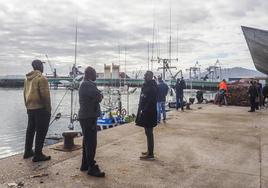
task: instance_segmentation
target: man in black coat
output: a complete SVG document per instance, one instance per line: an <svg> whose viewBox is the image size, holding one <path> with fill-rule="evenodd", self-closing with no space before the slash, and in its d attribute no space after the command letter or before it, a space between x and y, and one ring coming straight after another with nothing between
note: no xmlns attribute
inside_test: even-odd
<svg viewBox="0 0 268 188"><path fill-rule="evenodd" d="M79 101L80 107L78 116L82 130L83 136L83 146L82 163L80 169L82 171L87 171L88 175L99 177L104 177L105 173L100 171L99 166L96 164L95 157L97 142L97 118L101 115L99 102L100 103L103 97L101 93L97 88L94 82L96 79L96 70L91 67L86 67L84 79L80 86L79 91Z"/></svg>
<svg viewBox="0 0 268 188"><path fill-rule="evenodd" d="M247 112L255 112L256 106L256 98L258 97L258 93L257 88L255 82L251 81L250 80L250 84L251 84L248 91L250 101L251 107L251 109Z"/></svg>
<svg viewBox="0 0 268 188"><path fill-rule="evenodd" d="M153 129L157 124L157 85L155 81L154 79L153 81L153 72L149 71L147 71L144 76L145 81L141 89L141 92L139 104L136 121L136 125L143 127L144 127L146 136L147 136L147 152L142 152L142 157L141 155L140 159L145 160L153 160L154 158L154 144Z"/></svg>
<svg viewBox="0 0 268 188"><path fill-rule="evenodd" d="M179 79L178 78L175 86L176 96L176 108L178 111L178 108L181 108L181 111L184 111L184 104L183 100L184 96L184 91L182 90L186 89L186 85L184 80L182 76L181 80Z"/></svg>

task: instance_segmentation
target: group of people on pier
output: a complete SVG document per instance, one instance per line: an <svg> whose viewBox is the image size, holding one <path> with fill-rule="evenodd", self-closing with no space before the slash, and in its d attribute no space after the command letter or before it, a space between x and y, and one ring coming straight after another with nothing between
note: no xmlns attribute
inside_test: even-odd
<svg viewBox="0 0 268 188"><path fill-rule="evenodd" d="M267 86L263 87L259 80L251 80L250 82L250 86L248 87L247 94L249 97L250 110L247 112L255 112L255 110L257 110L261 109L261 107L265 105L266 98L268 97L268 88ZM226 104L227 106L227 99L229 96L228 87L227 83L225 79L224 79L219 83L218 88L219 88L218 93L216 98L217 98L216 102L221 106L222 104Z"/></svg>
<svg viewBox="0 0 268 188"><path fill-rule="evenodd" d="M52 156L48 156L42 153L45 138L49 127L51 112L51 104L49 87L47 79L42 75L43 71L43 62L35 59L32 63L33 70L27 74L24 84L24 100L28 116L28 124L26 132L25 148L23 158L27 159L33 157L32 162L46 161L50 160ZM80 170L86 171L88 175L99 177L104 177L105 173L101 171L95 160L96 149L97 145L97 119L101 114L100 104L103 98L101 91L97 87L95 83L96 77L96 73L95 69L91 67L86 67L84 74L84 78L79 87L79 100L80 108L78 114L78 118L82 129L83 139L82 160ZM161 119L165 124L166 118L166 111L165 107L167 94L169 90L168 86L161 77L156 78L152 71L147 71L144 76L144 84L142 85L135 124L144 128L147 139L147 151L141 153L140 160L154 160L154 136L153 131L154 127L161 123ZM262 104L261 101L266 101L262 97L262 84L251 80L251 85L248 90L251 107L249 112L253 112ZM176 92L176 109L180 109L184 112L184 89L187 87L183 78L178 79L174 88ZM228 92L227 84L224 79L219 85L219 104L221 105L226 98ZM35 148L33 151L33 144L35 136Z"/></svg>
<svg viewBox="0 0 268 188"><path fill-rule="evenodd" d="M33 157L32 162L46 161L50 160L52 156L47 156L42 152L45 138L49 127L51 112L51 103L49 87L47 79L42 75L43 71L43 62L39 60L34 60L32 63L33 70L27 74L24 84L24 100L28 116L28 124L26 132L25 148L23 158L25 159ZM97 119L101 114L100 104L103 98L101 91L97 87L95 83L96 77L96 70L90 66L85 69L84 79L80 85L79 90L79 100L80 108L78 114L78 118L82 129L83 139L82 160L80 170L83 171L87 171L87 174L96 177L104 177L105 173L101 171L95 160L96 149L97 145ZM147 71L144 76L144 84L142 85L137 114L135 124L144 128L147 139L147 151L141 153L140 160L154 160L154 143L153 128L162 121L160 120L166 121L166 116L165 103L169 88L160 76L156 79L152 71ZM177 103L177 109L180 108L183 110L183 89L186 87L183 78L178 80L175 86ZM34 135L35 137L35 148L33 151L33 145ZM162 113L163 118L160 117Z"/></svg>

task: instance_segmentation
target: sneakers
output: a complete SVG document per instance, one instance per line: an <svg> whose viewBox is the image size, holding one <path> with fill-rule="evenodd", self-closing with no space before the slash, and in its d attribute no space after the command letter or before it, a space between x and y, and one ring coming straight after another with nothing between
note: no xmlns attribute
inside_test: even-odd
<svg viewBox="0 0 268 188"><path fill-rule="evenodd" d="M39 155L35 155L32 160L34 162L36 162L47 161L51 159L51 156L47 156L43 154Z"/></svg>
<svg viewBox="0 0 268 188"><path fill-rule="evenodd" d="M92 166L94 167L89 167L88 170L87 174L91 176L98 177L105 177L105 173L100 171L99 166L97 165Z"/></svg>
<svg viewBox="0 0 268 188"><path fill-rule="evenodd" d="M140 156L140 160L147 160L152 161L150 160L155 160L154 155L142 155L144 156Z"/></svg>
<svg viewBox="0 0 268 188"><path fill-rule="evenodd" d="M27 159L34 156L34 153L32 149L30 152L24 152L23 158L26 159Z"/></svg>
<svg viewBox="0 0 268 188"><path fill-rule="evenodd" d="M247 112L255 112L255 110L250 110Z"/></svg>

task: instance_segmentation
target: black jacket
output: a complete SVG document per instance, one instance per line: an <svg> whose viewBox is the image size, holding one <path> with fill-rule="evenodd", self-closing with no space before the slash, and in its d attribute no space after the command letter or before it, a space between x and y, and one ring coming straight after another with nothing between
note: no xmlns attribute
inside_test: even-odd
<svg viewBox="0 0 268 188"><path fill-rule="evenodd" d="M155 81L156 80L150 80L152 81L145 82L142 87L141 91L139 105L136 120L136 125L149 128L151 127L155 127L157 124L157 106L156 108L157 100L157 85Z"/></svg>
<svg viewBox="0 0 268 188"><path fill-rule="evenodd" d="M100 103L102 99L102 95L100 91L97 88L95 83L91 81L84 80L81 84L79 88L79 102L80 106L79 113L78 112L79 119L96 118L100 116L101 112L99 103Z"/></svg>
<svg viewBox="0 0 268 188"><path fill-rule="evenodd" d="M258 91L256 87L257 86L252 85L249 87L248 94L249 94L251 98L256 98L258 95Z"/></svg>
<svg viewBox="0 0 268 188"><path fill-rule="evenodd" d="M183 90L186 89L186 85L184 80L179 81L181 82L176 82L175 88L176 92L176 95L179 96L183 96Z"/></svg>

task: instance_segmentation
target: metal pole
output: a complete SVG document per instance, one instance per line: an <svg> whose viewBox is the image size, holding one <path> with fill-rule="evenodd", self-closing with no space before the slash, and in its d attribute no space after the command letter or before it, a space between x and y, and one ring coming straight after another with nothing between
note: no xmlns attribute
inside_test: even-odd
<svg viewBox="0 0 268 188"><path fill-rule="evenodd" d="M169 62L171 66L171 0L170 0L169 4L170 2L170 30L169 35L170 33L169 40Z"/></svg>
<svg viewBox="0 0 268 188"><path fill-rule="evenodd" d="M129 115L129 87L127 85L127 115Z"/></svg>
<svg viewBox="0 0 268 188"><path fill-rule="evenodd" d="M72 130L73 130L74 126L73 128L73 97L74 87L74 83L76 71L76 67L77 53L77 32L78 34L77 30L78 32L77 26L77 22L76 20L76 24L75 39L75 50L74 69L73 67L72 72L73 80L71 86L71 108L70 121L70 125L69 129Z"/></svg>
<svg viewBox="0 0 268 188"><path fill-rule="evenodd" d="M165 61L167 61L163 59L162 62L163 60L163 81L165 81Z"/></svg>
<svg viewBox="0 0 268 188"><path fill-rule="evenodd" d="M150 66L149 68L150 62L149 51L150 49L149 50L150 46L149 40L147 45L148 53L148 70L150 70Z"/></svg>
<svg viewBox="0 0 268 188"><path fill-rule="evenodd" d="M125 45L125 69L124 82L124 86L126 83L126 59L127 47Z"/></svg>
<svg viewBox="0 0 268 188"><path fill-rule="evenodd" d="M121 89L121 82L120 69L121 61L120 63L120 58L121 52L120 45L118 45L118 49L119 55L118 60L119 58L119 86Z"/></svg>
<svg viewBox="0 0 268 188"><path fill-rule="evenodd" d="M179 55L179 37L178 24L177 26L177 59Z"/></svg>
<svg viewBox="0 0 268 188"><path fill-rule="evenodd" d="M190 68L189 73L190 81L192 79L191 72L191 66Z"/></svg>
<svg viewBox="0 0 268 188"><path fill-rule="evenodd" d="M76 67L77 53L77 21L76 23L76 27L75 40L75 65Z"/></svg>
<svg viewBox="0 0 268 188"><path fill-rule="evenodd" d="M70 123L73 123L73 85L72 83L71 94L71 110Z"/></svg>

